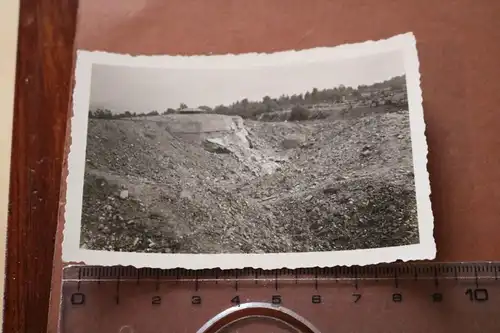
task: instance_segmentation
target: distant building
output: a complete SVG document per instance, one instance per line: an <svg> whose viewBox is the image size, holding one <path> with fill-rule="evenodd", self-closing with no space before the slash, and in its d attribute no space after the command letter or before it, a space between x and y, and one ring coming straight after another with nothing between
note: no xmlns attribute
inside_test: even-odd
<svg viewBox="0 0 500 333"><path fill-rule="evenodd" d="M331 108L332 107L332 103L318 103L311 105L307 105L306 107L307 109L322 110L327 110Z"/></svg>
<svg viewBox="0 0 500 333"><path fill-rule="evenodd" d="M183 114L193 114L206 113L206 111L202 109L198 108L184 108L179 110L178 113Z"/></svg>

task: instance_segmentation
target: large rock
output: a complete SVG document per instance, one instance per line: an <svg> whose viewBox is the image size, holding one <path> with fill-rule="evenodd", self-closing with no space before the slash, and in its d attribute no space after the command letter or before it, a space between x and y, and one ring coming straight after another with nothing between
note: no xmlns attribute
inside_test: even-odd
<svg viewBox="0 0 500 333"><path fill-rule="evenodd" d="M178 114L172 115L163 116L163 119L166 123L168 130L174 134L198 134L218 132L232 132L245 131L245 129L242 118L238 116L229 116L217 114L197 114L189 115Z"/></svg>
<svg viewBox="0 0 500 333"><path fill-rule="evenodd" d="M129 193L128 190L121 190L119 194L120 199L127 199L129 197Z"/></svg>
<svg viewBox="0 0 500 333"><path fill-rule="evenodd" d="M218 140L217 144L227 147L232 146L238 146L242 148L250 148L250 144L247 138L248 134L242 118L238 116L229 116L217 114L196 114L190 115L176 114L163 116L153 120L163 123L169 133L188 141L202 142L207 139L213 139Z"/></svg>
<svg viewBox="0 0 500 333"><path fill-rule="evenodd" d="M207 139L203 141L203 145L205 149L206 150L212 153L224 154L228 154L232 151L226 146L222 140L212 139Z"/></svg>

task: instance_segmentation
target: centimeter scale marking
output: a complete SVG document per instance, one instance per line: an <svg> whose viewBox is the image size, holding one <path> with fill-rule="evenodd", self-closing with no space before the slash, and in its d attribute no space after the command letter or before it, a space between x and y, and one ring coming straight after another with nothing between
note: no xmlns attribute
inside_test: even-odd
<svg viewBox="0 0 500 333"><path fill-rule="evenodd" d="M500 274L500 263L463 263L431 264L402 264L354 267L311 268L266 270L249 268L230 270L211 269L199 270L172 269L168 270L146 268L138 269L131 267L118 266L108 267L86 266L68 266L64 272L63 285L76 283L76 291L80 291L82 283L116 283L116 297L119 297L121 284L133 282L138 285L144 283L155 283L155 291L159 290L162 283L170 282L181 283L191 283L194 291L198 291L201 284L211 283L227 287L227 282L232 282L231 286L237 291L241 283L251 282L255 284L272 282L274 289L278 290L281 284L288 283L311 282L315 290L318 290L322 282L351 283L356 290L365 282L392 282L395 288L399 288L400 282L410 280L417 281L432 280L437 289L441 281L449 280L462 281L473 281L477 290L480 281L498 281Z"/></svg>
<svg viewBox="0 0 500 333"><path fill-rule="evenodd" d="M63 278L62 332L111 331L122 332L120 327L137 327L132 332L156 332L152 326L168 321L170 327L164 332L190 331L207 333L220 331L213 328L220 324L223 312L232 311L228 316L236 316L238 311L242 310L241 316L252 317L266 312L270 317L282 317L284 321L295 327L306 324L301 332L324 332L334 323L340 328L350 330L356 327L356 332L395 332L402 329L406 332L448 332L447 329L464 329L470 332L500 331L500 318L497 314L500 307L500 263L440 263L424 262L355 267L312 268L265 270L251 268L228 270L213 269L197 270L172 269L168 270L116 266L112 267L72 266L65 268ZM447 316L457 319L436 324L431 322L439 320L431 304L442 304L440 309L448 309ZM320 330L308 329L304 318L295 320L293 316L286 316L286 311L306 314ZM169 317L168 310L160 315L155 310L164 307L181 312L186 316ZM264 331L270 328L255 323L248 327L248 333L261 327ZM356 316L365 319L366 330L355 320ZM335 319L330 316L340 311L345 318ZM122 321L128 320L134 323L125 325ZM276 307L284 309L275 312ZM400 305L395 308L389 304Z"/></svg>
<svg viewBox="0 0 500 333"><path fill-rule="evenodd" d="M310 268L266 270L249 268L228 270L213 269L197 270L173 269L164 270L160 269L144 268L139 269L129 266L115 266L109 267L77 265L66 267L64 273L63 282L95 282L99 283L105 281L134 281L138 283L142 281L164 281L193 282L197 284L202 282L243 281L273 281L277 282L304 281L351 281L355 282L367 280L393 280L395 284L400 280L435 280L437 284L441 279L468 280L498 280L500 275L500 263L487 262L485 263L447 263L401 264L369 266L361 266L322 268Z"/></svg>

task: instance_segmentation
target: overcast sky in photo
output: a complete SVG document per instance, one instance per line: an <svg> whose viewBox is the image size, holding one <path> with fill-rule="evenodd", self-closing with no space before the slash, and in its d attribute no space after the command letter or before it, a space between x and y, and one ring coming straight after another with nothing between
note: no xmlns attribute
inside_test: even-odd
<svg viewBox="0 0 500 333"><path fill-rule="evenodd" d="M117 114L127 111L140 113L155 110L162 112L169 108L177 109L182 102L190 107L228 105L240 99L261 100L265 95L276 98L283 94L288 95L304 93L315 88L321 89L332 88L341 85L356 87L362 84L370 84L386 80L392 77L404 74L404 58L400 51L347 60L264 68L215 70L147 68L104 65L93 65L90 104L91 109L106 108Z"/></svg>

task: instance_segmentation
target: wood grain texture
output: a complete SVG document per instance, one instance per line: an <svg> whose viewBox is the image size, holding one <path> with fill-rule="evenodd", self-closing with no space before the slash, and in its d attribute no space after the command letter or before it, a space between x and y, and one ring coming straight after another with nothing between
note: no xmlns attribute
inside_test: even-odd
<svg viewBox="0 0 500 333"><path fill-rule="evenodd" d="M500 90L498 62L500 58L500 1L492 0L377 0L215 0L211 1L191 0L84 0L80 7L76 47L83 49L135 54L179 54L183 55L264 52L338 45L372 39L380 39L410 31L415 34L420 58L425 117L429 149L428 164L432 193L431 199L435 217L435 235L439 261L500 260L500 245L498 241L500 206L500 138L498 134L500 123ZM58 294L52 298L52 325L54 332L60 298ZM59 291L61 262L55 262L53 287L55 292ZM60 258L60 245L56 249L56 257ZM58 235L60 241L63 224Z"/></svg>
<svg viewBox="0 0 500 333"><path fill-rule="evenodd" d="M498 241L500 208L500 138L498 134L500 123L500 82L500 42L500 1L492 0L377 0L215 0L211 1L191 0L85 0L80 7L77 35L77 47L83 49L135 54L178 54L182 55L263 52L309 48L380 39L410 31L415 34L419 53L427 137L429 146L428 165L432 193L431 197L435 218L435 235L439 261L463 261L500 260L500 245ZM59 307L59 293L61 262L55 261L50 331L55 332ZM60 240L64 225L60 224L55 258L61 258Z"/></svg>
<svg viewBox="0 0 500 333"><path fill-rule="evenodd" d="M268 52L319 47L381 39L410 31L416 36L419 55L427 138L429 147L428 168L430 175L438 256L439 261L500 260L500 242L494 241L491 234L499 231L500 201L500 138L498 134L500 123L500 80L500 1L492 0L377 0L215 0L211 1L191 0L109 0L105 2L97 0L86 0L81 5L76 47L82 49L134 54L178 54L182 55Z"/></svg>
<svg viewBox="0 0 500 333"><path fill-rule="evenodd" d="M38 332L46 332L47 328L50 291L54 253L54 243L57 225L62 164L65 147L67 117L71 91L75 33L77 9L77 1L55 0L22 0L21 4L19 28L18 54L15 92L10 198L8 227L6 281L4 323L3 328L5 333Z"/></svg>

